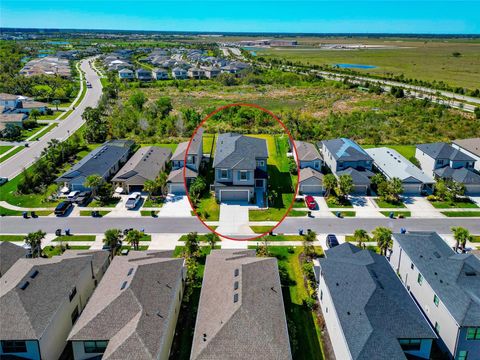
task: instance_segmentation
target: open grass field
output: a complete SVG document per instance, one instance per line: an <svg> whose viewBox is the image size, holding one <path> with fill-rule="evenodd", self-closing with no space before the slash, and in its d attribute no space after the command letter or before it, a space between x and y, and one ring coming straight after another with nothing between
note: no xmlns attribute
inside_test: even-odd
<svg viewBox="0 0 480 360"><path fill-rule="evenodd" d="M407 78L417 79L429 81L442 81L454 87L476 88L480 82L480 43L475 41L447 39L435 41L418 39L419 40L401 39L331 39L314 38L295 48L269 48L256 50L256 55L268 58L281 58L289 61L307 64L327 65L332 66L336 64L352 64L371 65L376 67L369 69L353 69L361 73L386 76L403 74ZM337 50L327 50L320 48L319 43L378 45L391 48L381 49ZM459 56L454 56L453 53L459 53Z"/></svg>

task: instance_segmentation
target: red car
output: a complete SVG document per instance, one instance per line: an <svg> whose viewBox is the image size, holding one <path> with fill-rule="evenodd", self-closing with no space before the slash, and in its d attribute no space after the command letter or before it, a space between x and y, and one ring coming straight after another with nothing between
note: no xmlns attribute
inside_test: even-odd
<svg viewBox="0 0 480 360"><path fill-rule="evenodd" d="M307 206L310 210L315 210L317 208L317 204L313 197L314 196L308 195L306 196L305 197L305 202Z"/></svg>

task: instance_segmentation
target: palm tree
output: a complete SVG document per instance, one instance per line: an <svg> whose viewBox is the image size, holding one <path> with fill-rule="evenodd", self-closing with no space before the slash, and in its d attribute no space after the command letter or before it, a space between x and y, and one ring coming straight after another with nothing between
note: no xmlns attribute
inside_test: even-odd
<svg viewBox="0 0 480 360"><path fill-rule="evenodd" d="M366 230L362 229L356 229L353 236L354 238L357 242L359 247L363 247L362 246L363 243L368 241L369 240L369 236Z"/></svg>
<svg viewBox="0 0 480 360"><path fill-rule="evenodd" d="M389 185L390 185L390 191L393 198L397 201L399 201L399 195L403 193L404 189L403 188L402 182L399 178L393 177L395 178L392 178Z"/></svg>
<svg viewBox="0 0 480 360"><path fill-rule="evenodd" d="M351 175L345 174L346 175L341 175L338 180L338 184L337 189L338 194L341 198L346 199L347 195L352 191L353 185L353 180L351 176Z"/></svg>
<svg viewBox="0 0 480 360"><path fill-rule="evenodd" d="M213 233L209 233L205 236L207 240L207 241L211 248L211 250L213 250L215 246L216 243L220 241L220 240L217 234Z"/></svg>
<svg viewBox="0 0 480 360"><path fill-rule="evenodd" d="M462 250L464 250L466 246L467 241L472 241L473 238L468 229L461 227L452 227L452 229L456 243L455 244L455 251L456 253L458 249L460 246Z"/></svg>
<svg viewBox="0 0 480 360"><path fill-rule="evenodd" d="M384 227L378 227L372 231L373 236L373 240L376 241L381 253L385 256L386 256L387 250L391 247L393 242L392 237L392 230L388 228Z"/></svg>
<svg viewBox="0 0 480 360"><path fill-rule="evenodd" d="M116 250L122 237L122 233L120 229L108 229L104 234L105 238L104 236L103 242L104 244L109 246L110 250L110 255L111 261L115 255Z"/></svg>
<svg viewBox="0 0 480 360"><path fill-rule="evenodd" d="M36 121L38 117L39 116L41 115L40 111L37 109L32 109L30 112L30 114L34 119Z"/></svg>
<svg viewBox="0 0 480 360"><path fill-rule="evenodd" d="M161 172L157 178L156 181L158 188L160 191L160 192L162 196L165 192L167 183L168 176L166 172Z"/></svg>
<svg viewBox="0 0 480 360"><path fill-rule="evenodd" d="M39 231L33 232L26 235L24 239L25 243L29 245L31 249L31 253L33 258L38 257L40 256L42 251L41 244L42 240L46 237L46 233L40 230Z"/></svg>
<svg viewBox="0 0 480 360"><path fill-rule="evenodd" d="M100 175L96 174L88 175L84 183L84 186L88 188L91 188L92 190L93 197L97 196L96 195L97 188L102 184L104 180L103 179Z"/></svg>
<svg viewBox="0 0 480 360"><path fill-rule="evenodd" d="M141 231L134 229L128 232L125 239L127 243L133 247L135 251L139 249L139 243L142 238L144 234Z"/></svg>
<svg viewBox="0 0 480 360"><path fill-rule="evenodd" d="M326 192L325 195L328 197L330 195L331 191L335 189L337 185L337 180L333 174L328 174L324 176L323 180L323 184L325 188Z"/></svg>

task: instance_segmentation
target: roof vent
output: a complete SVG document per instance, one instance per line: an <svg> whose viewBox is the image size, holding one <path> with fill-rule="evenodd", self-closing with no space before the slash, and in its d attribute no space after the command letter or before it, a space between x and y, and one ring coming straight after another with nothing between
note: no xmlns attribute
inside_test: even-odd
<svg viewBox="0 0 480 360"><path fill-rule="evenodd" d="M441 258L441 255L436 251L433 253L436 258Z"/></svg>
<svg viewBox="0 0 480 360"><path fill-rule="evenodd" d="M121 290L125 289L127 285L127 281L124 281L122 284L121 289L120 287Z"/></svg>
<svg viewBox="0 0 480 360"><path fill-rule="evenodd" d="M351 314L348 310L347 313L347 315L350 315Z"/></svg>
<svg viewBox="0 0 480 360"><path fill-rule="evenodd" d="M163 317L160 312L161 311L157 311L156 314L158 317L163 318Z"/></svg>
<svg viewBox="0 0 480 360"><path fill-rule="evenodd" d="M29 282L27 281L26 281L22 283L19 288L22 290L24 290L29 286Z"/></svg>
<svg viewBox="0 0 480 360"><path fill-rule="evenodd" d="M476 273L473 271L466 271L465 274L467 276L476 276Z"/></svg>
<svg viewBox="0 0 480 360"><path fill-rule="evenodd" d="M235 293L233 299L234 303L237 303L238 301L238 293Z"/></svg>
<svg viewBox="0 0 480 360"><path fill-rule="evenodd" d="M37 276L39 272L38 270L34 270L30 275L30 278L33 279Z"/></svg>
<svg viewBox="0 0 480 360"><path fill-rule="evenodd" d="M270 289L274 292L276 293L278 292L274 289L273 285Z"/></svg>
<svg viewBox="0 0 480 360"><path fill-rule="evenodd" d="M132 268L130 268L128 272L127 276L130 276L133 272L134 269Z"/></svg>

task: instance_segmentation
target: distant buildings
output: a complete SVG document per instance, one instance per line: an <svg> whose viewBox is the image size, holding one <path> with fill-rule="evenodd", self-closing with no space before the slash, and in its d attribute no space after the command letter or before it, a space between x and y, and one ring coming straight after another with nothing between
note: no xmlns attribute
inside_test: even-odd
<svg viewBox="0 0 480 360"><path fill-rule="evenodd" d="M443 348L447 350L451 358L466 360L480 358L480 260L472 254L456 254L436 232L409 232L404 234L394 234L393 250L390 256L390 263L407 289L418 304L443 343Z"/></svg>
<svg viewBox="0 0 480 360"><path fill-rule="evenodd" d="M279 274L276 259L256 257L255 250L213 250L206 260L205 270L199 304L191 353L191 360L255 359L272 360L292 359Z"/></svg>
<svg viewBox="0 0 480 360"><path fill-rule="evenodd" d="M124 68L120 70L119 69L118 74L119 78L123 80L130 80L135 78L135 73L130 69L128 68Z"/></svg>
<svg viewBox="0 0 480 360"><path fill-rule="evenodd" d="M48 57L44 57L33 59L26 63L19 73L24 76L28 77L38 75L56 75L67 78L71 77L71 72L70 65L68 59L46 56Z"/></svg>

